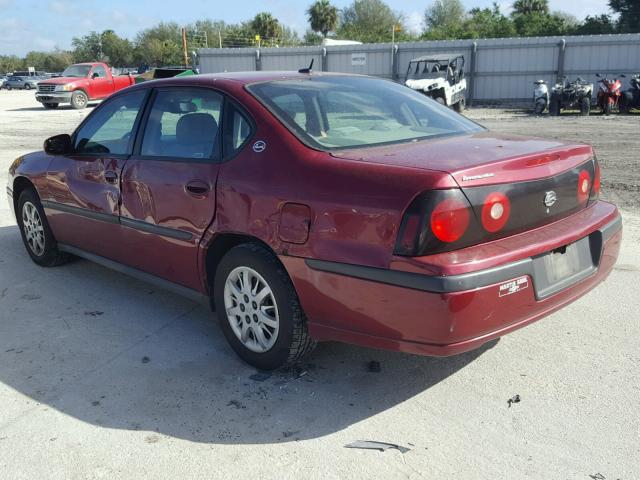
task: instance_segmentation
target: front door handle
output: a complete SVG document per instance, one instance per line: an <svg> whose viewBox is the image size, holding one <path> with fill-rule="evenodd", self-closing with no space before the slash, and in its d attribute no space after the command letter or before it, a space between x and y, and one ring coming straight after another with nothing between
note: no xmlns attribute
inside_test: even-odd
<svg viewBox="0 0 640 480"><path fill-rule="evenodd" d="M104 175L105 177L106 182L113 184L117 183L118 177L117 173L109 170L110 171L106 171Z"/></svg>
<svg viewBox="0 0 640 480"><path fill-rule="evenodd" d="M192 195L203 196L207 194L210 190L209 184L205 182L198 180L194 180L187 183L185 187L186 191Z"/></svg>

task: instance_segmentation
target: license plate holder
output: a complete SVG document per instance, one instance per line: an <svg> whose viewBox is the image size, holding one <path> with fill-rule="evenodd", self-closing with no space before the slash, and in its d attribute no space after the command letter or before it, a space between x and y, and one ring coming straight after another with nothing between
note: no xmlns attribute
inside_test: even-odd
<svg viewBox="0 0 640 480"><path fill-rule="evenodd" d="M600 232L596 232L575 242L533 258L533 280L535 292L538 299L544 298L560 291L584 279L594 273L598 268L602 245L602 237Z"/></svg>

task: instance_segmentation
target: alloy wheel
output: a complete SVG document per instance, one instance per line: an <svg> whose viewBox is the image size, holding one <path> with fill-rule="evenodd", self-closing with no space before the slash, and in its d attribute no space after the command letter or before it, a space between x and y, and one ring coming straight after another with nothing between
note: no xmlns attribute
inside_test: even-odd
<svg viewBox="0 0 640 480"><path fill-rule="evenodd" d="M264 278L252 268L241 266L231 271L227 277L224 289L224 297L225 309L229 323L235 335L246 348L253 352L260 353L265 353L273 347L278 337L279 325L279 314L273 291Z"/></svg>
<svg viewBox="0 0 640 480"><path fill-rule="evenodd" d="M22 211L22 220L25 237L31 251L37 256L43 256L45 249L45 235L42 220L36 206L30 202L25 202Z"/></svg>

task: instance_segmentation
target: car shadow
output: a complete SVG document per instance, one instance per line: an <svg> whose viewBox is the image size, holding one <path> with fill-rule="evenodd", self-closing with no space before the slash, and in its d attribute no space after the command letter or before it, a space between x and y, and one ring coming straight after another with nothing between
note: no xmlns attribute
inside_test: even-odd
<svg viewBox="0 0 640 480"><path fill-rule="evenodd" d="M464 368L498 342L494 341L473 352L449 358L429 358L333 343L321 344L303 364L288 370L266 375L242 363L230 349L207 308L81 259L56 268L41 268L32 263L24 250L17 227L0 227L0 382L30 399L24 410L41 404L87 423L115 429L143 430L197 442L223 444L254 444L286 442L323 436L340 430L393 407L430 388ZM3 421L22 412L3 409Z"/></svg>
<svg viewBox="0 0 640 480"><path fill-rule="evenodd" d="M5 111L12 112L17 112L42 111L51 112L63 110L74 110L70 105L64 104L66 105L61 105L55 109L46 109L41 105L36 106L32 107L25 107L13 109L9 109ZM93 108L99 104L89 104L84 108ZM83 110L77 110L80 112Z"/></svg>

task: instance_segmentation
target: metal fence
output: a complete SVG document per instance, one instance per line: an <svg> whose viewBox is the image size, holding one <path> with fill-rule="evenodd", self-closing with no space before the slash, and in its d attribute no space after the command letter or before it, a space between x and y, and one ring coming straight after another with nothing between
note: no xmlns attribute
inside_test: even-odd
<svg viewBox="0 0 640 480"><path fill-rule="evenodd" d="M531 100L534 80L543 79L551 83L563 75L573 78L578 76L595 83L597 73L614 75L640 73L640 34L608 35L431 41L390 44L372 44L320 47L205 49L198 50L201 73L261 70L296 70L307 66L313 58L315 70L365 74L403 81L410 59L427 54L448 53L462 53L465 58L465 72L468 84L467 103L514 103Z"/></svg>

